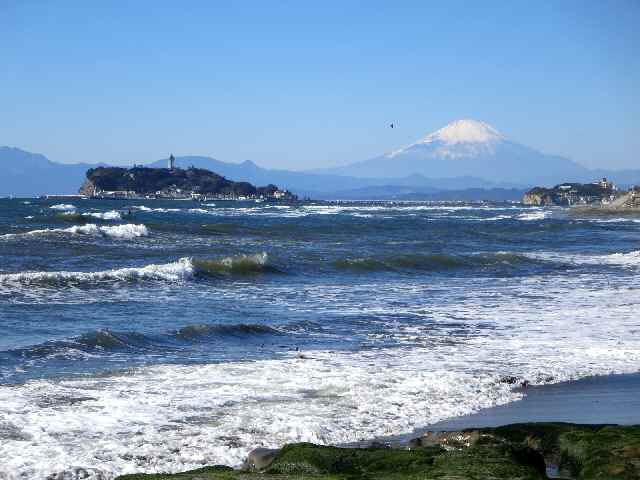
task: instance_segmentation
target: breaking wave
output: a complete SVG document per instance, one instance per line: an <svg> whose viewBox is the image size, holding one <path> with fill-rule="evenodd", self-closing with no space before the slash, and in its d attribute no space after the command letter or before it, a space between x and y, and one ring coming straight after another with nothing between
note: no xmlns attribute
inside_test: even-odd
<svg viewBox="0 0 640 480"><path fill-rule="evenodd" d="M75 272L65 271L43 272L24 272L8 274L0 274L0 285L16 284L31 285L49 285L83 283L94 283L108 281L125 281L148 280L179 281L194 275L194 269L190 259L184 258L175 262L157 265L153 264L142 267L123 268L94 272Z"/></svg>
<svg viewBox="0 0 640 480"><path fill-rule="evenodd" d="M527 255L507 252L498 252L471 255L425 254L401 255L382 257L361 257L341 259L334 262L334 266L339 269L362 271L400 271L405 270L428 271L441 271L470 268L515 267L522 265L535 265L552 264L544 259L534 258Z"/></svg>
<svg viewBox="0 0 640 480"><path fill-rule="evenodd" d="M523 213L515 217L517 220L528 221L532 221L543 220L547 218L552 214L548 211L535 211L531 212Z"/></svg>
<svg viewBox="0 0 640 480"><path fill-rule="evenodd" d="M202 275L225 275L232 274L243 275L263 273L275 273L280 271L269 263L268 254L265 252L255 254L224 257L219 259L193 259L193 265L197 272Z"/></svg>
<svg viewBox="0 0 640 480"><path fill-rule="evenodd" d="M99 226L95 224L88 224L84 225L78 225L67 228L42 229L29 231L16 234L7 234L0 236L0 238L13 238L23 236L34 236L54 234L94 235L101 235L116 239L131 239L144 236L148 236L149 232L146 226L141 224L125 224L110 226Z"/></svg>
<svg viewBox="0 0 640 480"><path fill-rule="evenodd" d="M64 211L71 211L76 209L77 208L73 205L69 204L57 204L49 207L50 209Z"/></svg>
<svg viewBox="0 0 640 480"><path fill-rule="evenodd" d="M636 251L632 251L627 253L616 253L606 256L606 260L610 263L616 264L631 265L640 265L640 250Z"/></svg>
<svg viewBox="0 0 640 480"><path fill-rule="evenodd" d="M48 272L27 272L0 274L0 285L31 285L54 286L64 284L87 284L107 282L131 282L148 280L155 281L180 282L199 277L207 277L227 275L248 275L280 271L268 264L268 254L264 253L224 257L217 259L200 259L184 257L174 262L163 264L152 264L141 267L133 267L91 272L58 271Z"/></svg>
<svg viewBox="0 0 640 480"><path fill-rule="evenodd" d="M103 220L117 221L122 219L121 213L115 210L104 212L92 212L83 214L83 215Z"/></svg>
<svg viewBox="0 0 640 480"><path fill-rule="evenodd" d="M176 349L191 344L222 340L232 341L239 338L247 340L253 337L260 337L270 335L284 335L281 331L263 324L195 324L186 326L174 331L156 335L145 334L137 332L122 332L105 329L90 331L73 338L55 341L50 341L40 344L18 349L10 350L5 352L15 357L30 359L50 357L74 357L81 353L122 352L136 352L140 351Z"/></svg>
<svg viewBox="0 0 640 480"><path fill-rule="evenodd" d="M283 333L278 330L263 324L234 324L230 325L216 324L196 324L183 327L175 332L175 336L179 338L192 341L215 336L228 336L239 337L269 335L279 335Z"/></svg>
<svg viewBox="0 0 640 480"><path fill-rule="evenodd" d="M609 265L625 267L633 267L640 266L640 250L623 253L614 253L606 255L569 254L560 254L552 252L538 252L526 254L532 258L552 262L558 262L562 261L574 265Z"/></svg>

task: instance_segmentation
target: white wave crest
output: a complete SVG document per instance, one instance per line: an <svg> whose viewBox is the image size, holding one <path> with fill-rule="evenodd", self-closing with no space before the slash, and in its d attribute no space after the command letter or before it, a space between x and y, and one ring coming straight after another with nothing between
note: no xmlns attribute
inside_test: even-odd
<svg viewBox="0 0 640 480"><path fill-rule="evenodd" d="M625 267L634 267L640 265L640 250L623 253L618 253L599 255L577 254L554 252L531 252L523 254L530 258L546 261L579 265L601 265L605 264L612 265L619 265Z"/></svg>
<svg viewBox="0 0 640 480"><path fill-rule="evenodd" d="M182 209L174 208L151 208L143 205L141 206L136 207L137 210L145 212L170 213L175 212L180 212L181 210Z"/></svg>
<svg viewBox="0 0 640 480"><path fill-rule="evenodd" d="M609 263L619 264L626 265L640 265L640 250L636 251L632 251L627 253L616 253L606 256L605 260Z"/></svg>
<svg viewBox="0 0 640 480"><path fill-rule="evenodd" d="M194 274L194 268L190 259L185 257L175 262L164 264L152 264L142 267L123 268L93 272L69 272L65 271L45 272L24 272L9 274L0 274L0 284L4 285L15 284L31 284L65 282L88 282L109 281L161 280L174 282L191 278Z"/></svg>
<svg viewBox="0 0 640 480"><path fill-rule="evenodd" d="M71 234L92 235L102 235L117 239L131 239L144 236L148 236L149 232L146 226L142 224L126 224L111 226L100 226L93 224L78 225L63 229L44 229L34 230L17 234L9 234L1 235L0 238L6 239L24 236L35 236L53 234L63 234L67 233Z"/></svg>
<svg viewBox="0 0 640 480"><path fill-rule="evenodd" d="M54 210L67 211L75 210L77 208L73 205L69 204L57 204L55 205L49 207L49 208Z"/></svg>
<svg viewBox="0 0 640 480"><path fill-rule="evenodd" d="M130 239L143 236L148 236L149 232L146 226L141 224L124 224L120 225L99 227L102 233L113 238L122 239Z"/></svg>
<svg viewBox="0 0 640 480"><path fill-rule="evenodd" d="M517 216L516 219L524 221L530 221L543 220L549 216L551 212L545 211L535 211L533 212L529 212L523 213Z"/></svg>
<svg viewBox="0 0 640 480"><path fill-rule="evenodd" d="M104 220L113 220L117 221L122 219L120 212L114 210L104 212L92 212L83 214L83 215Z"/></svg>

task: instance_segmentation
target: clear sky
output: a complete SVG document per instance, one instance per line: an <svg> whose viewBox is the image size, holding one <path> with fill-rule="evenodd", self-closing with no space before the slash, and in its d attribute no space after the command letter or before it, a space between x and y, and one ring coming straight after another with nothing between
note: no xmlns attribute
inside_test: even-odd
<svg viewBox="0 0 640 480"><path fill-rule="evenodd" d="M252 160L265 167L301 169L337 165L363 160L408 144L457 118L472 118L488 122L512 139L546 152L565 155L589 167L640 168L640 0L459 2L451 1L206 1L44 1L0 0L0 143L41 153L58 162L140 163L166 157L168 153L208 155L226 161Z"/></svg>

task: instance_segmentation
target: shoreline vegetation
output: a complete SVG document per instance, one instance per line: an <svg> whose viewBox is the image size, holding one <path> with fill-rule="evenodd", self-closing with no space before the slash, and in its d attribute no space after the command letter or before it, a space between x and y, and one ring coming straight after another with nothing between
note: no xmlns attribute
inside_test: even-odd
<svg viewBox="0 0 640 480"><path fill-rule="evenodd" d="M322 446L306 443L289 444L278 450L260 448L251 452L242 468L238 470L218 465L176 474L132 474L120 476L116 480L286 480L302 479L339 480L496 479L514 479L531 480L552 478L594 480L640 478L640 426L598 425L584 425L565 423L522 423L490 428L470 429L454 432L427 432L401 446L374 443L365 448Z"/></svg>

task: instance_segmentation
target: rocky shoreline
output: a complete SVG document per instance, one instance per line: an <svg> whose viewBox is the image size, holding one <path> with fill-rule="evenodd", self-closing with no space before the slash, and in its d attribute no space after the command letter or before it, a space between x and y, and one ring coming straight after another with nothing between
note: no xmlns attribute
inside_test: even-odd
<svg viewBox="0 0 640 480"><path fill-rule="evenodd" d="M640 426L594 425L563 423L523 423L490 428L473 429L451 432L427 432L405 444L395 445L375 443L363 448L346 448L302 443L286 445L278 450L259 448L250 453L242 469L237 470L224 466L213 466L176 474L137 474L120 476L115 480L283 480L306 479L339 480L496 479L516 479L529 480L553 478L572 479L640 479Z"/></svg>

